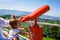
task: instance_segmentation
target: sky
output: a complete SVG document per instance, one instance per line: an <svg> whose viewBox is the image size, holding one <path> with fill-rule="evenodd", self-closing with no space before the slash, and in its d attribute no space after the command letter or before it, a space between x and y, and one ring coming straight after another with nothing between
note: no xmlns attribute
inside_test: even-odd
<svg viewBox="0 0 60 40"><path fill-rule="evenodd" d="M48 4L50 7L50 11L49 11L43 15L47 15L56 17L60 17L60 0L0 0L0 9L6 9L13 10L17 10L21 11L19 10L23 11L32 12L36 10L38 8L46 4Z"/></svg>

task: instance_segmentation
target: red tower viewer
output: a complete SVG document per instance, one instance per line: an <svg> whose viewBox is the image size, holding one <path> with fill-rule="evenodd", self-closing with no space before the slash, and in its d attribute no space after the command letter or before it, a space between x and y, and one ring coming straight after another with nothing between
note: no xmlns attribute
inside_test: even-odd
<svg viewBox="0 0 60 40"><path fill-rule="evenodd" d="M41 27L39 27L38 23L37 25L37 21L36 19L34 25L29 27L30 31L29 29L29 39L27 40L43 40L43 28Z"/></svg>
<svg viewBox="0 0 60 40"><path fill-rule="evenodd" d="M47 5L45 5L41 7L36 10L30 14L26 16L22 16L20 19L21 22L23 22L36 19L38 17L50 10L50 7Z"/></svg>
<svg viewBox="0 0 60 40"><path fill-rule="evenodd" d="M30 14L31 15L26 16L22 16L19 21L23 22L31 20L35 20L35 24L34 25L29 27L31 32L29 32L29 40L43 40L43 28L39 27L38 23L37 25L37 20L34 19L36 19L43 14L50 10L50 7L47 5L42 6L41 8L39 8Z"/></svg>

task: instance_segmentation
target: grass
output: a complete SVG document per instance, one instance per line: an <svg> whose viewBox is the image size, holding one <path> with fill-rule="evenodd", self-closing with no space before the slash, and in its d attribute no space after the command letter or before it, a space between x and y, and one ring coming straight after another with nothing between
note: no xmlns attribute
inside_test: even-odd
<svg viewBox="0 0 60 40"><path fill-rule="evenodd" d="M56 39L48 38L43 38L43 40L54 40Z"/></svg>
<svg viewBox="0 0 60 40"><path fill-rule="evenodd" d="M43 37L43 40L56 40L52 38L47 38ZM28 38L28 35L25 35L26 38Z"/></svg>

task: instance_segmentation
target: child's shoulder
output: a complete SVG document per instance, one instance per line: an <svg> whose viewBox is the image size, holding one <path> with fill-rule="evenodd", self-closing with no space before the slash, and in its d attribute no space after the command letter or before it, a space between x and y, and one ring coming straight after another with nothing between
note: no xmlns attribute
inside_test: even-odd
<svg viewBox="0 0 60 40"><path fill-rule="evenodd" d="M21 30L17 29L13 29L14 32L19 32Z"/></svg>
<svg viewBox="0 0 60 40"><path fill-rule="evenodd" d="M16 34L21 31L18 29L11 29L11 31L10 29L11 33Z"/></svg>

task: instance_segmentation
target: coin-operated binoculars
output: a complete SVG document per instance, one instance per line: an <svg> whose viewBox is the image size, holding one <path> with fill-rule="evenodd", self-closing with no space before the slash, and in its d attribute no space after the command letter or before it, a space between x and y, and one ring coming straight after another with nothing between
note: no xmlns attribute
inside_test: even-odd
<svg viewBox="0 0 60 40"><path fill-rule="evenodd" d="M24 22L31 20L35 20L35 21L34 25L29 27L30 29L29 36L29 40L43 40L43 28L39 27L39 25L37 23L37 18L51 9L50 8L48 5L45 5L41 7L36 10L29 15L25 16L22 16L19 21Z"/></svg>

